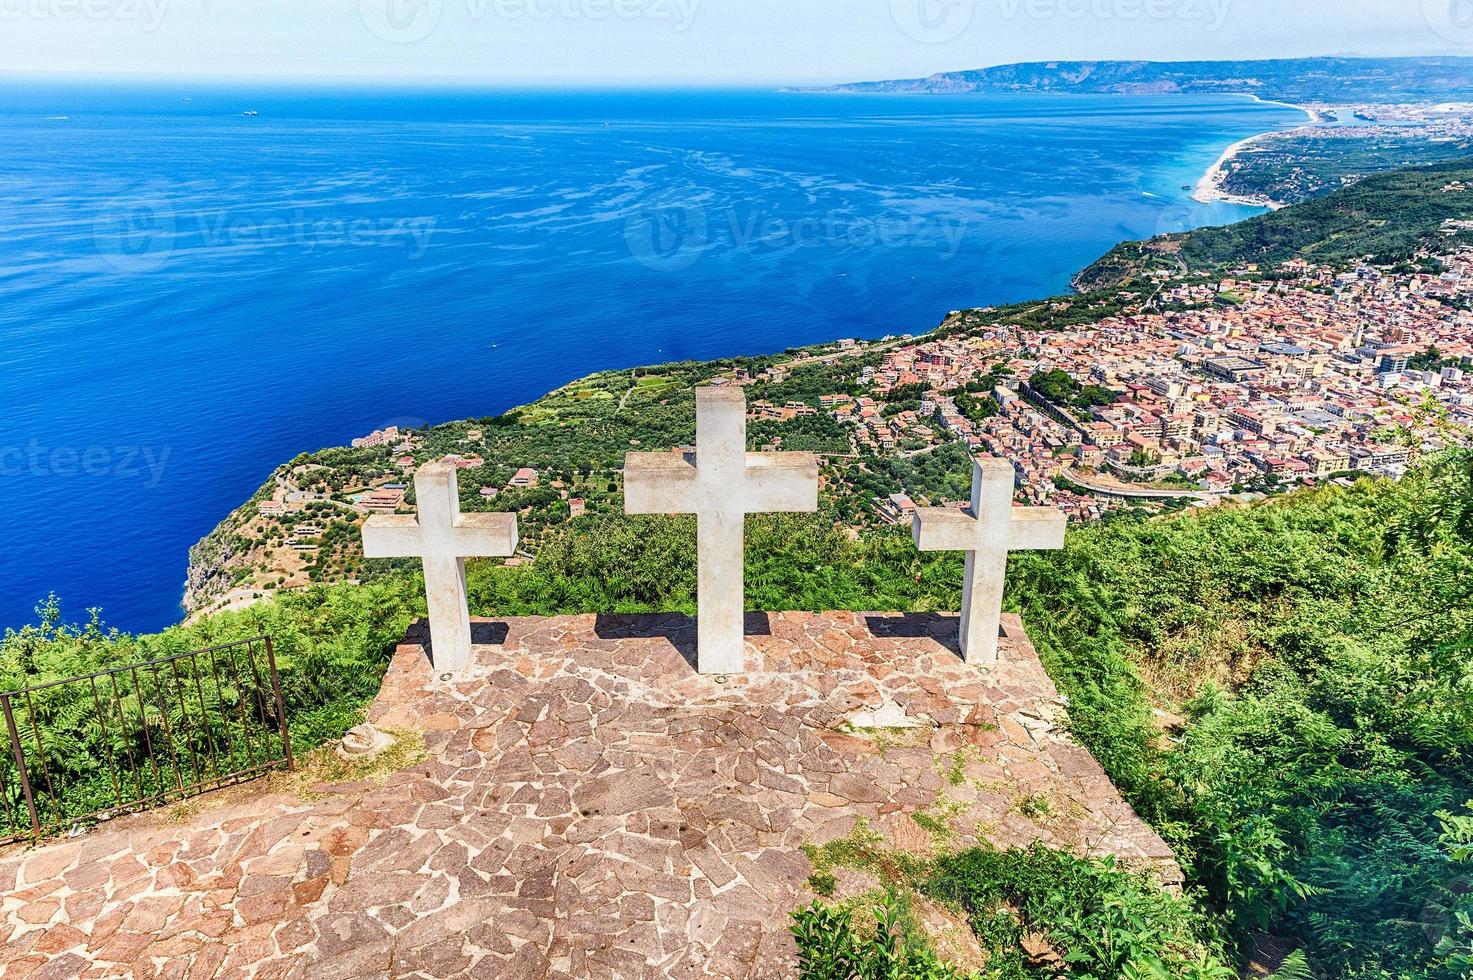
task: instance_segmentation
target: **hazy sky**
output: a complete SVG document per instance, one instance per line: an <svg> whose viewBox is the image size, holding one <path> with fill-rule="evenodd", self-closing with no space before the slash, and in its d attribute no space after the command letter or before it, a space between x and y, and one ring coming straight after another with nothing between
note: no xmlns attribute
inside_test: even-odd
<svg viewBox="0 0 1473 980"><path fill-rule="evenodd" d="M907 76L1021 60L1119 58L1242 58L1326 54L1473 54L1473 0L0 0L0 69L24 71L249 75L349 75L397 78L466 76L507 83L726 83L848 80Z"/></svg>

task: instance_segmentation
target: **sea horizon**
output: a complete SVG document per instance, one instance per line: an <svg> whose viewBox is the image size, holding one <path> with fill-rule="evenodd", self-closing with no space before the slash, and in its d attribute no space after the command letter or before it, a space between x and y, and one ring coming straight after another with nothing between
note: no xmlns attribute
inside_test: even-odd
<svg viewBox="0 0 1473 980"><path fill-rule="evenodd" d="M11 557L0 585L0 626L20 627L53 591L71 620L97 605L110 626L145 632L178 620L187 550L291 457L381 428L495 415L591 372L677 360L766 353L832 339L926 332L951 310L1065 293L1072 274L1120 240L1244 219L1262 209L1191 200L1191 189L1231 143L1301 122L1297 111L1235 97L906 96L860 99L756 89L660 90L308 91L101 92L74 84L19 92L0 81L0 122L19 166L0 191L9 218L0 228L11 261L0 273L7 346L0 367L14 379L0 405L14 421L3 474L20 519L0 540Z"/></svg>

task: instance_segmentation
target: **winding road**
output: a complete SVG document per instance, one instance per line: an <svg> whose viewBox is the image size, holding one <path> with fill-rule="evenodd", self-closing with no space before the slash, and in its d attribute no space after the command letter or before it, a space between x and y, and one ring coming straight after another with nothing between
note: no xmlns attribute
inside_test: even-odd
<svg viewBox="0 0 1473 980"><path fill-rule="evenodd" d="M1114 479L1097 475L1084 476L1074 469L1067 466L1058 473L1058 477L1092 492L1107 496L1129 499L1152 499L1156 500L1185 498L1198 500L1208 503L1218 503L1222 495L1202 491L1170 490L1127 484Z"/></svg>

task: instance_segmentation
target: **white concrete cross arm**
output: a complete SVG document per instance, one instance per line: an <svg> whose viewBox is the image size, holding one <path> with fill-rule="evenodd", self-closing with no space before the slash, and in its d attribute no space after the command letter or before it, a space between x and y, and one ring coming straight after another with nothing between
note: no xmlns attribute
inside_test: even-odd
<svg viewBox="0 0 1473 980"><path fill-rule="evenodd" d="M628 453L625 467L625 512L629 514L697 514L722 508L727 502L740 506L743 513L812 512L817 510L818 464L813 453L744 453L745 471L737 483L699 479L697 461L671 453Z"/></svg>
<svg viewBox="0 0 1473 980"><path fill-rule="evenodd" d="M452 673L464 671L470 664L472 642L464 564L465 557L507 557L515 554L518 538L516 514L490 513L460 513L456 466L441 461L424 465L415 475L417 515L372 515L362 527L364 558L419 557L423 564L433 652L437 669Z"/></svg>
<svg viewBox="0 0 1473 980"><path fill-rule="evenodd" d="M506 513L471 513L460 515L453 526L453 550L459 552L458 557L509 557L515 554L519 536L517 515ZM427 535L417 515L392 515L382 514L369 517L363 528L364 557L372 558L425 557Z"/></svg>
<svg viewBox="0 0 1473 980"><path fill-rule="evenodd" d="M1068 518L1061 512L1051 508L1012 506L1016 475L1012 464L1004 459L974 459L972 498L968 511L923 507L914 513L913 536L916 547L923 551L962 551L966 553L960 633L961 650L969 663L986 664L995 663L1008 551L1019 550L1051 550L1063 548Z"/></svg>
<svg viewBox="0 0 1473 980"><path fill-rule="evenodd" d="M696 389L696 453L680 455L672 453L629 453L626 458L625 475L626 513L634 514L807 512L817 510L818 464L813 453L753 453L746 450L746 407L744 394L737 388L711 387Z"/></svg>
<svg viewBox="0 0 1473 980"><path fill-rule="evenodd" d="M750 453L746 451L746 410L744 394L736 388L697 388L696 454L628 453L625 468L625 510L631 514L696 514L698 529L698 668L705 673L735 673L743 668L744 564L743 560L744 522L746 514L772 512L810 512L817 509L818 463L812 453Z"/></svg>
<svg viewBox="0 0 1473 980"><path fill-rule="evenodd" d="M913 522L913 536L917 549L923 551L964 551L975 550L978 531L976 518L969 513L951 508L917 508ZM1067 527L1067 517L1063 512L1048 507L1012 507L1010 516L1008 550L1056 550L1063 548Z"/></svg>
<svg viewBox="0 0 1473 980"><path fill-rule="evenodd" d="M694 513L699 507L701 502L698 497L698 472L694 460L672 453L632 453L627 453L624 471L625 513L636 515Z"/></svg>

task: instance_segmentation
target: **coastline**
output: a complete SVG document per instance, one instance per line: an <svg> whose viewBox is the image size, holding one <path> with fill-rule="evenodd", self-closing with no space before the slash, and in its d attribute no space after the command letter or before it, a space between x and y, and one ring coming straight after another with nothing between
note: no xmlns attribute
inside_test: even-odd
<svg viewBox="0 0 1473 980"><path fill-rule="evenodd" d="M1263 195L1239 195L1228 192L1223 187L1228 175L1228 165L1250 146L1279 131L1273 131L1254 135L1230 145L1199 180L1191 195L1193 200L1202 203L1224 203L1266 208L1277 211L1285 204Z"/></svg>
<svg viewBox="0 0 1473 980"><path fill-rule="evenodd" d="M1264 195L1238 195L1226 191L1223 186L1227 178L1229 164L1249 147L1258 142L1276 134L1294 130L1271 130L1248 137L1229 146L1199 180L1192 194L1192 199L1201 203L1225 203L1279 210L1286 204ZM1309 117L1309 125L1316 125L1324 121L1325 115L1316 109L1301 105L1265 99L1257 95L1244 93L1245 97L1259 104L1280 106L1304 112Z"/></svg>

